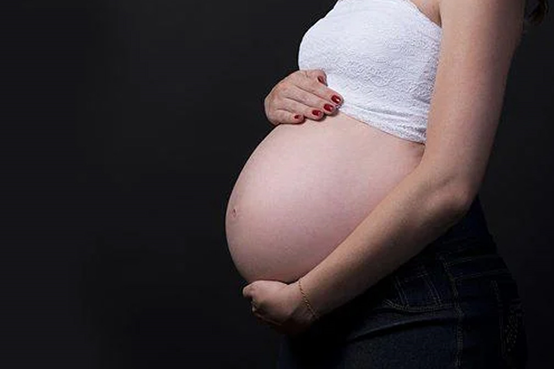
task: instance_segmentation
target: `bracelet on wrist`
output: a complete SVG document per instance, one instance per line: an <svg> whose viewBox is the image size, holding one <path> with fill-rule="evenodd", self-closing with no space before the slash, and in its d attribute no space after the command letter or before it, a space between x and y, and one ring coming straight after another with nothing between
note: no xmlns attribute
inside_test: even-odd
<svg viewBox="0 0 554 369"><path fill-rule="evenodd" d="M319 316L312 307L304 291L303 290L300 279L300 277L297 282L298 285L301 293L303 297L303 300L311 313L314 319L315 320L316 320L320 317Z"/></svg>

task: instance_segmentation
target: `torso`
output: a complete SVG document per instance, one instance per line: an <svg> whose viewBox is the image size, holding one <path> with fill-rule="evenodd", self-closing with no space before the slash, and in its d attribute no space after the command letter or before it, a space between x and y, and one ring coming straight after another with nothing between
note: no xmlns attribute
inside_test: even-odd
<svg viewBox="0 0 554 369"><path fill-rule="evenodd" d="M252 153L238 177L227 204L225 226L229 250L238 271L249 282L260 279L277 280L288 283L293 282L310 271L340 244L393 188L419 164L425 148L424 144L397 137L342 113L340 109L337 113L317 121L307 119L303 124L282 124L274 128ZM432 21L441 26L437 0L414 0L413 4Z"/></svg>
<svg viewBox="0 0 554 369"><path fill-rule="evenodd" d="M249 282L260 279L278 280L289 283L306 274L338 246L394 187L419 164L425 148L423 144L402 139L347 116L339 111L334 115L327 116L319 121L307 120L301 124L285 124L276 126L256 148L246 163L235 184L227 205L225 225L229 251L240 274Z"/></svg>

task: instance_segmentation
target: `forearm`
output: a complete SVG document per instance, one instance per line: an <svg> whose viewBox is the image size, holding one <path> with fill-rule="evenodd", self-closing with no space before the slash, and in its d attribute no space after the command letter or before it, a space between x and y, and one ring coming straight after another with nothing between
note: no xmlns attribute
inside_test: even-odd
<svg viewBox="0 0 554 369"><path fill-rule="evenodd" d="M467 202L458 189L451 181L436 181L429 169L417 167L396 186L371 212L339 246L311 271L301 278L302 286L315 310L321 315L326 314L357 296L421 251L429 243L436 239L461 218L467 207Z"/></svg>

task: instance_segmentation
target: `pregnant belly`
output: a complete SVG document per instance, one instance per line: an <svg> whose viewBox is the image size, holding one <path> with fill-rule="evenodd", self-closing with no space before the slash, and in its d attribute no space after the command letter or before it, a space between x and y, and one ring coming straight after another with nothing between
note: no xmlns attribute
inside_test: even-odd
<svg viewBox="0 0 554 369"><path fill-rule="evenodd" d="M404 140L349 117L339 111L336 115L326 117L319 121L307 120L301 125L286 124L275 127L254 150L241 171L233 188L226 208L225 227L228 246L232 259L240 274L249 282L260 279L277 280L288 283L293 282L311 270L339 245L398 183L417 166L425 149L422 144Z"/></svg>

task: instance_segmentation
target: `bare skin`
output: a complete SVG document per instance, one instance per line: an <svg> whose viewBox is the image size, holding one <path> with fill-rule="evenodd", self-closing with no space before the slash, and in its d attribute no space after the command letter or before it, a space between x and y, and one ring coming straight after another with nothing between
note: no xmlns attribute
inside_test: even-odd
<svg viewBox="0 0 554 369"><path fill-rule="evenodd" d="M345 98L339 92L327 86L325 73L321 70L300 70L292 73L274 86L263 102L267 118L276 127L258 146L247 161L234 186L226 211L226 231L230 252L238 270L247 281L266 279L291 282L308 272L326 257L398 183L418 165L424 153L425 145L399 138L342 113L340 107ZM438 16L431 1L417 5L436 22Z"/></svg>
<svg viewBox="0 0 554 369"><path fill-rule="evenodd" d="M292 282L312 269L332 251L386 195L397 184L419 164L424 150L424 145L404 140L349 117L339 111L334 115L329 115L319 121L307 119L301 124L281 124L274 128L255 149L245 165L236 182L228 203L226 218L226 231L229 248L237 269L247 281L266 279Z"/></svg>
<svg viewBox="0 0 554 369"><path fill-rule="evenodd" d="M318 121L328 115L333 115L340 106L344 100L340 92L328 87L326 81L326 73L322 70L299 70L292 73L276 84L264 100L264 107L267 118L273 125L284 124L298 124L304 122L306 118ZM410 0L420 12L440 27L441 21L438 0Z"/></svg>
<svg viewBox="0 0 554 369"><path fill-rule="evenodd" d="M358 295L420 251L426 244L440 235L463 216L477 193L484 177L501 111L507 77L513 54L521 40L524 0L487 0L486 7L481 0L439 0L443 31L443 37L436 81L429 114L426 148L419 164L390 191L331 253L301 278L304 292L317 312L324 315ZM297 310L290 308L303 304L296 294L289 293L295 285L273 286L262 280L249 284L243 291L250 299L264 301L263 319L267 321L285 321L287 326L297 319L305 327L311 323L294 313L282 314ZM270 293L270 288L278 289L281 293ZM359 173L365 166L360 165L355 168Z"/></svg>

